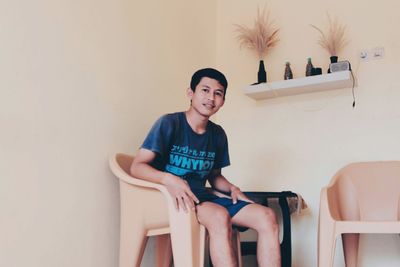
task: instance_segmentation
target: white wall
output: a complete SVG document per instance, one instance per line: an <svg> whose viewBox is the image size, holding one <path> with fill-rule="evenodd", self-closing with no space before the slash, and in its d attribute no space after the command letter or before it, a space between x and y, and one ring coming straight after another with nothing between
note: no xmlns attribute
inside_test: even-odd
<svg viewBox="0 0 400 267"><path fill-rule="evenodd" d="M400 160L400 110L397 105L400 94L400 83L398 79L398 63L400 59L400 34L398 30L400 19L397 11L400 7L399 1L319 1L315 0L299 1L279 0L261 1L219 0L218 4L217 23L217 66L227 74L230 85L225 105L217 118L229 136L232 166L225 170L225 174L244 189L273 191L280 190L291 190L302 194L310 206L311 214L293 218L293 267L316 267L317 251L317 222L320 188L328 183L334 173L345 164L356 161L381 160ZM265 2L280 31L280 41L265 60L269 81L283 80L285 61L291 61L294 77L304 77L307 56L312 58L314 65L322 67L325 72L328 67L329 55L317 45L318 34L308 24L314 24L323 28L327 26L327 11L347 26L350 43L339 57L350 60L358 81L356 92L356 108L352 109L351 89L346 89L265 100L256 102L243 94L242 88L256 81L259 60L250 52L240 48L235 38L233 23L252 25L259 3L262 8ZM398 235L384 236L366 236L362 238L359 266L399 266L400 260L398 249L400 242ZM357 60L360 49L370 49L382 45L385 49L385 59L361 63ZM336 266L344 266L342 252L336 254Z"/></svg>
<svg viewBox="0 0 400 267"><path fill-rule="evenodd" d="M212 1L142 1L42 0L36 1L16 0L12 1L0 1L0 209L0 266L17 267L117 266L118 254L119 214L117 181L108 170L107 158L110 153L120 151L134 153L154 120L165 112L185 109L189 103L184 95L192 73L196 68L215 65L216 52L215 44L216 4ZM153 265L146 260L144 266Z"/></svg>
<svg viewBox="0 0 400 267"><path fill-rule="evenodd" d="M309 27L309 23L324 26L326 22L325 11L337 15L348 27L351 43L340 57L351 61L359 82L356 89L357 109L351 109L351 93L349 89L274 99L256 102L243 95L240 89L256 80L257 60L250 52L239 49L233 33L233 23L252 23L258 1L221 0L217 1L126 1L0 0L0 266L20 267L81 266L116 266L118 246L118 186L107 167L107 156L114 151L134 152L155 119L162 113L186 108L187 104L184 93L194 69L215 64L226 73L230 83L226 104L218 117L230 137L230 150L233 164L224 173L244 189L273 190L289 189L303 194L311 209L311 214L294 219L293 230L294 267L316 266L316 234L319 192L338 168L352 161L399 159L400 112L396 104L400 91L400 83L396 80L398 67L400 38L397 28L399 3L395 0L380 2L350 1L304 1L270 0L268 5L277 24L281 28L279 45L265 61L270 81L282 79L285 60L291 61L295 77L303 76L306 58L311 56L315 65L327 68L328 56L316 43L317 34ZM361 266L399 266L398 236L369 236L362 239ZM383 60L359 64L357 57L359 50L384 45L386 54ZM335 265L343 266L340 252ZM143 266L152 266L149 255Z"/></svg>

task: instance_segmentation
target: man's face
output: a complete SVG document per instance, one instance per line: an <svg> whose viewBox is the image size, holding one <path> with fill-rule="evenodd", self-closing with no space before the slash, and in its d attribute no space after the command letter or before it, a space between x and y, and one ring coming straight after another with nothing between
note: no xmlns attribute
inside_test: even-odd
<svg viewBox="0 0 400 267"><path fill-rule="evenodd" d="M225 90L221 84L217 80L207 77L203 77L199 83L196 87L194 93L189 87L188 91L188 95L191 100L192 108L196 110L200 114L205 117L209 117L216 113L224 103L224 92Z"/></svg>

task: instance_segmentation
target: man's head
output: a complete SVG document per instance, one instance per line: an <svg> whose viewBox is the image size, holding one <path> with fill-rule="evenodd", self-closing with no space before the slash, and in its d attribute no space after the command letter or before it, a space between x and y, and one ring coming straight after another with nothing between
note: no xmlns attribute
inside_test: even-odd
<svg viewBox="0 0 400 267"><path fill-rule="evenodd" d="M191 87L187 89L187 94L190 100L191 104L189 111L193 111L202 116L207 118L211 116L217 112L224 104L227 85L227 81L224 75L220 72L214 69L208 68L196 71L193 75L191 82Z"/></svg>
<svg viewBox="0 0 400 267"><path fill-rule="evenodd" d="M190 89L194 92L195 91L197 86L200 82L202 78L207 77L215 80L219 82L219 83L224 89L224 98L225 100L226 90L227 92L228 83L224 75L224 74L217 70L212 68L206 68L198 70L194 73L191 79L190 85Z"/></svg>

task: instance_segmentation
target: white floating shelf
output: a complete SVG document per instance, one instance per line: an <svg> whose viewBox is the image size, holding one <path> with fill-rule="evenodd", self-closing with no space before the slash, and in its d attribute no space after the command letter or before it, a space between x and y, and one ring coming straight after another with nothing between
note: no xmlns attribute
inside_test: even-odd
<svg viewBox="0 0 400 267"><path fill-rule="evenodd" d="M308 93L322 91L352 87L353 80L350 71L341 71L333 73L311 76L294 79L263 83L249 86L244 89L244 93L248 96L256 100L285 96Z"/></svg>

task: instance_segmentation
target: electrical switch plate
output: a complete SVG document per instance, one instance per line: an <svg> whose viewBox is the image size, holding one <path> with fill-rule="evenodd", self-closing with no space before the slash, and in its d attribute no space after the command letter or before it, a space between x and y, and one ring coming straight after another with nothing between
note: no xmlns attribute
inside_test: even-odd
<svg viewBox="0 0 400 267"><path fill-rule="evenodd" d="M367 50L361 50L359 55L361 60L364 61L368 61L370 58L369 59L370 55L369 56L370 52Z"/></svg>
<svg viewBox="0 0 400 267"><path fill-rule="evenodd" d="M376 47L372 49L372 58L375 59L380 59L384 58L384 47Z"/></svg>

